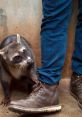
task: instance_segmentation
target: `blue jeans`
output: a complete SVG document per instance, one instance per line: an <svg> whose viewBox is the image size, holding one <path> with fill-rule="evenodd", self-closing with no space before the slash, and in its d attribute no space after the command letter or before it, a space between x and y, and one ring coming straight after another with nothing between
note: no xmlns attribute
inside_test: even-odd
<svg viewBox="0 0 82 117"><path fill-rule="evenodd" d="M74 73L75 71L78 75L82 74L82 0L79 0L79 4L78 8L79 8L78 20L76 30L76 31L75 35L76 33L75 38L75 47L73 55L72 64L72 68Z"/></svg>
<svg viewBox="0 0 82 117"><path fill-rule="evenodd" d="M67 35L68 27L70 19L72 7L72 0L42 0L43 10L43 17L41 29L41 54L42 58L41 59L42 65L39 69L38 67L39 79L39 80L44 83L51 85L58 83L61 78L62 66L63 68L66 53L67 43Z"/></svg>

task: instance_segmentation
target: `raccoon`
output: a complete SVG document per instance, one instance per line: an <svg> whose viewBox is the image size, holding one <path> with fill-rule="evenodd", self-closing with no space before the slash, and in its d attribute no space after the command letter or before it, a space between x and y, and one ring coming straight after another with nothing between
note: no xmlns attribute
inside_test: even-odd
<svg viewBox="0 0 82 117"><path fill-rule="evenodd" d="M23 37L18 34L16 35L11 35L7 37L1 42L0 47L0 79L4 94L4 98L1 103L1 104L8 105L10 103L11 99L11 88L13 83L14 85L14 89L16 86L16 84L21 87L23 84L23 89L25 86L25 90L29 90L29 86L30 88L31 89L34 82L37 78L36 69L35 58L34 53L31 46L27 40Z"/></svg>

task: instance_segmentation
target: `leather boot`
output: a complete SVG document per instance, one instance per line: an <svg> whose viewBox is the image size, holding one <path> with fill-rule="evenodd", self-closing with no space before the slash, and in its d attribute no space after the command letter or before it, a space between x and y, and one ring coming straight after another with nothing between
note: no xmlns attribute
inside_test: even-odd
<svg viewBox="0 0 82 117"><path fill-rule="evenodd" d="M20 100L16 101L11 101L9 108L9 110L20 113L26 113L24 112L29 113L37 113L52 112L59 111L61 110L61 106L59 105L58 92L58 85L51 86L51 85L44 84L38 81L38 83L35 83L34 87L33 85L33 90L31 94L27 97L27 99Z"/></svg>
<svg viewBox="0 0 82 117"><path fill-rule="evenodd" d="M71 94L77 101L80 108L82 109L82 75L78 75L75 73L74 72L71 78L70 87Z"/></svg>

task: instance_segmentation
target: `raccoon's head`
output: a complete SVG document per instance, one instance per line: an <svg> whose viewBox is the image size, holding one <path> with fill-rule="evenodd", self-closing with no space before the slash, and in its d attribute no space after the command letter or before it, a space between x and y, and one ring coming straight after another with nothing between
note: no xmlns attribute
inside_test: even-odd
<svg viewBox="0 0 82 117"><path fill-rule="evenodd" d="M31 57L31 53L30 50L25 47L24 44L22 44L20 37L19 33L18 35L17 33L17 37L16 41L11 42L11 43L2 49L0 50L0 54L3 58L7 64L8 66L17 67L21 67L22 68L31 66L33 63L33 61Z"/></svg>

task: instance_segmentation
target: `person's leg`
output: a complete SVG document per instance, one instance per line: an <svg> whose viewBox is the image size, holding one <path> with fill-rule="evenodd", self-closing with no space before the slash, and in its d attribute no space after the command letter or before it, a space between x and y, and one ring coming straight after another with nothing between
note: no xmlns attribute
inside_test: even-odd
<svg viewBox="0 0 82 117"><path fill-rule="evenodd" d="M75 47L73 55L72 64L73 73L71 79L70 87L71 93L78 101L79 106L82 108L82 0L79 0L79 9L78 20L76 28L75 41Z"/></svg>
<svg viewBox="0 0 82 117"><path fill-rule="evenodd" d="M75 38L75 47L73 55L73 59L72 66L73 71L79 75L82 74L82 0L79 0L79 9L78 20L76 29Z"/></svg>
<svg viewBox="0 0 82 117"><path fill-rule="evenodd" d="M29 96L26 100L12 101L9 108L14 111L25 112L31 111L32 112L47 112L57 111L61 110L61 106L59 106L58 97L58 83L61 77L61 73L64 62L66 52L67 42L67 33L69 21L71 14L71 0L42 0L43 10L43 17L41 31L41 41L42 63L42 67L38 69L39 77L36 82L34 86L33 92ZM44 108L45 107L47 108Z"/></svg>
<svg viewBox="0 0 82 117"><path fill-rule="evenodd" d="M62 66L63 68L66 53L67 41L67 36L68 26L70 18L71 12L71 0L43 0L43 17L41 29L41 48L42 64L41 68L38 69L39 76L39 80L42 82L46 83L50 85L57 84L61 78Z"/></svg>

